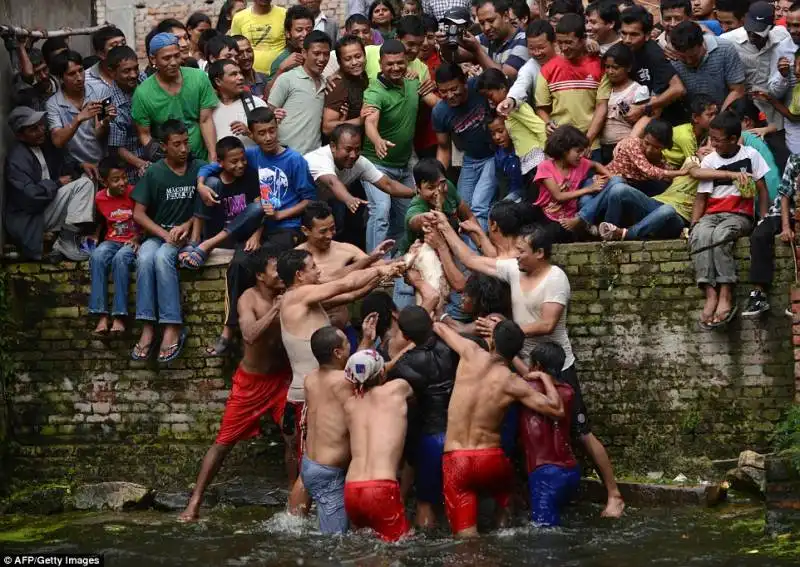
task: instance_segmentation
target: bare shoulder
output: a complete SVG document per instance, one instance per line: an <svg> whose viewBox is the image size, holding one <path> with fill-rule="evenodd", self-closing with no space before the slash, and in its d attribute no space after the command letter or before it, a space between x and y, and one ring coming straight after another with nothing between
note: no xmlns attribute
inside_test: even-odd
<svg viewBox="0 0 800 567"><path fill-rule="evenodd" d="M359 248L349 243L337 242L333 242L336 246L336 252L348 258L348 260L357 260L363 257L367 256L367 254Z"/></svg>
<svg viewBox="0 0 800 567"><path fill-rule="evenodd" d="M399 395L407 398L413 391L409 383L405 379L399 378L386 383L384 386L386 394L390 396L395 396Z"/></svg>

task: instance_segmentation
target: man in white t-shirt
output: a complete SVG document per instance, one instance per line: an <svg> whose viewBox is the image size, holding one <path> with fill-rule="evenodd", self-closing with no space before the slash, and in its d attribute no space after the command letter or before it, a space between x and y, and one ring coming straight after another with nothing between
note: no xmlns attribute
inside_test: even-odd
<svg viewBox="0 0 800 567"><path fill-rule="evenodd" d="M247 126L249 110L267 106L263 99L247 95L243 96L246 90L246 85L244 77L237 63L230 59L216 60L209 65L208 72L209 78L221 102L214 110L212 116L217 136L217 141L228 136L235 136L241 140L245 147L255 146ZM245 108L245 102L252 108Z"/></svg>
<svg viewBox="0 0 800 567"><path fill-rule="evenodd" d="M605 449L590 429L586 406L583 401L575 367L575 359L566 329L567 307L571 293L569 281L565 273L558 267L551 264L550 257L553 241L549 231L541 227L527 227L522 230L518 242L519 256L515 259L500 259L481 256L470 249L452 228L442 213L431 213L437 218L436 225L454 253L467 269L495 277L510 284L513 319L522 329L526 336L525 343L517 359L523 358L523 365L528 366L527 358L536 341L551 341L557 343L565 352L565 361L561 379L573 388L575 395L573 406L572 427L573 437L578 437L595 463L608 492L607 504L603 516L618 517L622 514L625 505L614 478L613 469ZM485 330L491 333L494 325L483 325ZM524 375L528 368L517 368Z"/></svg>

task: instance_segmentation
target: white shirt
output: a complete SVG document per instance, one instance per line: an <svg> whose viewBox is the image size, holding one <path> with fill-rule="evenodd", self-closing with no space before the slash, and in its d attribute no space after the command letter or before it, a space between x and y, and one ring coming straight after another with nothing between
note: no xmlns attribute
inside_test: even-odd
<svg viewBox="0 0 800 567"><path fill-rule="evenodd" d="M705 169L732 171L739 171L750 173L755 181L762 179L770 170L769 166L760 154L754 148L742 145L734 156L725 158L719 155L716 151L709 154L701 161L701 167ZM711 199L720 200L732 197L740 197L740 190L733 181L718 180L714 181L700 181L697 193L708 193Z"/></svg>
<svg viewBox="0 0 800 567"><path fill-rule="evenodd" d="M321 31L325 32L327 23L327 17L324 13L320 12L320 14L315 18L314 27L313 29L316 31ZM331 37L332 41L336 41L336 38L332 38Z"/></svg>
<svg viewBox="0 0 800 567"><path fill-rule="evenodd" d="M215 127L218 140L228 136L234 136L231 130L231 124L237 121L242 122L246 125L248 121L243 101L239 100L232 103L226 104L220 102L213 112L212 119ZM237 136L247 148L256 145L248 136ZM266 107L264 100L259 97L252 97L256 108L261 107Z"/></svg>
<svg viewBox="0 0 800 567"><path fill-rule="evenodd" d="M501 259L496 262L498 278L510 284L513 320L520 326L538 322L542 319L542 308L545 303L555 303L565 306L552 334L539 336L526 337L524 346L520 354L525 362L535 343L545 341L554 341L565 351L565 361L562 371L575 364L575 359L568 336L566 323L567 315L567 307L571 293L568 277L558 266L551 266L549 271L544 278L534 289L527 291L522 290L520 281L521 273L516 259Z"/></svg>
<svg viewBox="0 0 800 567"><path fill-rule="evenodd" d="M517 76L513 84L510 88L508 93L508 97L514 99L517 103L525 101L533 101L532 93L534 93L536 80L541 68L534 58L530 58L519 70Z"/></svg>
<svg viewBox="0 0 800 567"><path fill-rule="evenodd" d="M340 169L336 167L333 157L332 150L330 145L326 145L304 155L304 159L307 161L311 175L315 182L321 177L327 175L335 175L346 186L357 180L365 181L374 185L385 175L379 170L368 159L360 155L351 169Z"/></svg>
<svg viewBox="0 0 800 567"><path fill-rule="evenodd" d="M42 180L50 180L51 178L48 166L46 162L45 157L40 147L36 146L29 146L29 148L37 159L41 167L42 173Z"/></svg>

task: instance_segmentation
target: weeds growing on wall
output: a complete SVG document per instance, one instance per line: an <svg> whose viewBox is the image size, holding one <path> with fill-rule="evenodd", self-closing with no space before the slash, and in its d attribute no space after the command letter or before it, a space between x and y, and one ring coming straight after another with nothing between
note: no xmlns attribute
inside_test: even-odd
<svg viewBox="0 0 800 567"><path fill-rule="evenodd" d="M7 463L6 455L9 429L8 425L9 413L8 402L9 398L8 394L12 372L13 363L11 356L16 340L16 329L11 312L10 279L8 272L0 265L0 462ZM5 472L0 466L0 490L4 486Z"/></svg>
<svg viewBox="0 0 800 567"><path fill-rule="evenodd" d="M776 426L773 436L773 442L776 450L781 451L789 451L793 466L800 473L800 405L795 404L790 407L783 418Z"/></svg>

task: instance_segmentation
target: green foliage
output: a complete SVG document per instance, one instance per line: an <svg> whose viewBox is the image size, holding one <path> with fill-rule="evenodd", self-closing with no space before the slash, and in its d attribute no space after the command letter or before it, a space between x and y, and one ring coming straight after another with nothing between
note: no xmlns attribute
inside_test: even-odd
<svg viewBox="0 0 800 567"><path fill-rule="evenodd" d="M11 314L10 277L5 269L0 268L0 463L8 463L7 453L8 431L8 394L13 368L12 352L17 340L16 325ZM0 466L0 491L5 484L5 472Z"/></svg>
<svg viewBox="0 0 800 567"><path fill-rule="evenodd" d="M781 451L787 451L791 452L791 458L794 468L800 472L800 405L795 404L788 409L784 417L776 426L772 439L776 450Z"/></svg>

